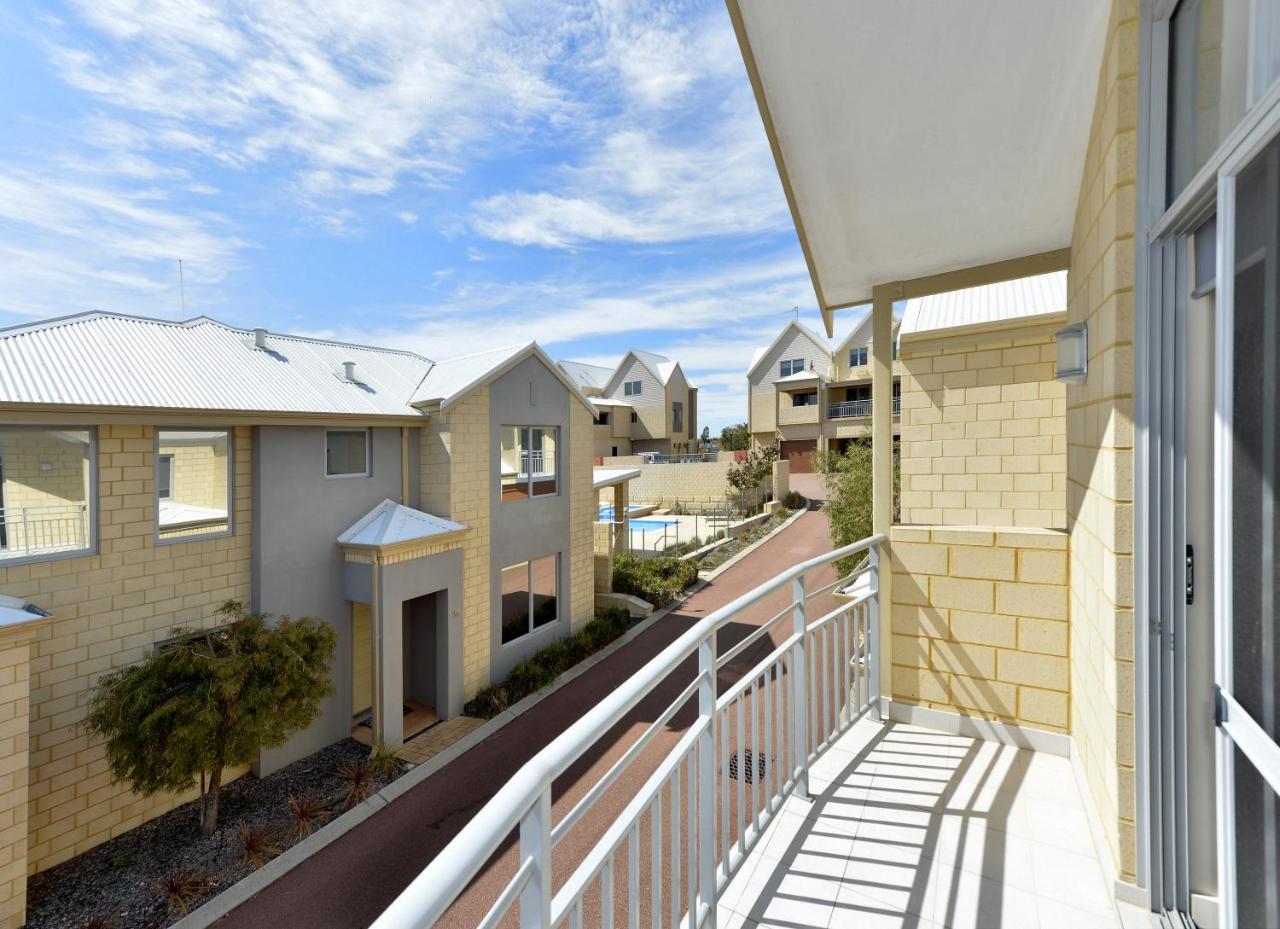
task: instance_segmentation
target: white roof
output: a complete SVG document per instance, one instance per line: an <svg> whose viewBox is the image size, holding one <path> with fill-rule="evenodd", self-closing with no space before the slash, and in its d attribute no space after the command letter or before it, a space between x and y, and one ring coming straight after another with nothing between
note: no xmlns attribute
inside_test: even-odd
<svg viewBox="0 0 1280 929"><path fill-rule="evenodd" d="M492 349L478 353L444 360L436 363L418 386L410 401L416 406L439 403L442 409L447 408L475 388L501 375L529 357L536 357L576 397L595 415L596 411L591 402L564 370L549 358L535 341Z"/></svg>
<svg viewBox="0 0 1280 929"><path fill-rule="evenodd" d="M1038 317L1064 313L1067 307L1067 271L1059 271L1046 274L949 292L908 300L900 331L901 337Z"/></svg>
<svg viewBox="0 0 1280 929"><path fill-rule="evenodd" d="M774 384L806 383L821 379L820 374L814 370L806 370L804 371L796 372L790 375L776 379Z"/></svg>
<svg viewBox="0 0 1280 929"><path fill-rule="evenodd" d="M200 410L421 416L408 402L433 363L413 353L286 335L268 335L266 351L254 348L252 333L202 316L182 323L95 312L0 330L0 403ZM343 362L355 362L355 384L342 377Z"/></svg>
<svg viewBox="0 0 1280 929"><path fill-rule="evenodd" d="M770 0L729 0L729 7L810 268L819 303L829 323L831 309L868 303L874 286L1065 248L1070 242L1105 41L1110 0L991 0L980 3L895 3L882 0L807 0L799 4Z"/></svg>
<svg viewBox="0 0 1280 929"><path fill-rule="evenodd" d="M640 476L640 469L621 469L593 468L593 489L599 489L632 480Z"/></svg>
<svg viewBox="0 0 1280 929"><path fill-rule="evenodd" d="M798 320L792 320L787 323L769 345L755 350L748 371L748 375L752 374L767 354L773 350L792 329L797 330L809 338L826 353L830 354L830 346L826 340Z"/></svg>
<svg viewBox="0 0 1280 929"><path fill-rule="evenodd" d="M562 360L557 364L584 390L591 389L602 390L606 387L614 372L614 368L587 363Z"/></svg>
<svg viewBox="0 0 1280 929"><path fill-rule="evenodd" d="M21 598L0 594L0 627L30 622L44 618L51 614L29 603Z"/></svg>
<svg viewBox="0 0 1280 929"><path fill-rule="evenodd" d="M422 540L457 532L468 528L462 524L417 510L386 498L336 539L339 544L380 547L400 543Z"/></svg>
<svg viewBox="0 0 1280 929"><path fill-rule="evenodd" d="M610 397L592 397L590 402L599 407L634 407L635 404L628 400L622 398Z"/></svg>

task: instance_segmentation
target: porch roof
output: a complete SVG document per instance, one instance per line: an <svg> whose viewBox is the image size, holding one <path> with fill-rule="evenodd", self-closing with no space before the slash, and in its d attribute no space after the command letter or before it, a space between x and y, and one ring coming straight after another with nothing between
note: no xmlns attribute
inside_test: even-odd
<svg viewBox="0 0 1280 929"><path fill-rule="evenodd" d="M593 468L593 489L598 490L624 483L639 477L640 468L625 469Z"/></svg>
<svg viewBox="0 0 1280 929"><path fill-rule="evenodd" d="M465 525L406 506L389 499L385 499L338 537L337 542L345 547L372 548L382 548L426 540L435 540L466 530Z"/></svg>
<svg viewBox="0 0 1280 929"><path fill-rule="evenodd" d="M995 0L982 4L958 4L937 0L924 4L888 4L875 0L816 0L802 4L778 4L768 0L728 0L731 15L828 330L831 310L869 302L874 287L1061 249L1069 245L1110 4L1107 0Z"/></svg>
<svg viewBox="0 0 1280 929"><path fill-rule="evenodd" d="M50 617L50 613L20 598L6 595L0 593L0 629L41 621Z"/></svg>

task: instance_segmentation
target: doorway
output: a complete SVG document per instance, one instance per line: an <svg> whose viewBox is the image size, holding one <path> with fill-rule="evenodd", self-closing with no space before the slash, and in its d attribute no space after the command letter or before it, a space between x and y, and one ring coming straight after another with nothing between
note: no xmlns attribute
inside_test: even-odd
<svg viewBox="0 0 1280 929"><path fill-rule="evenodd" d="M436 708L447 704L447 694L442 697L441 688L447 674L447 656L441 632L441 623L445 621L441 606L448 599L445 592L440 591L404 601L402 605L402 738L407 740L420 734L440 721L442 715ZM372 744L372 710L374 697L373 626L370 605L353 602L351 618L352 644L352 737L366 744Z"/></svg>

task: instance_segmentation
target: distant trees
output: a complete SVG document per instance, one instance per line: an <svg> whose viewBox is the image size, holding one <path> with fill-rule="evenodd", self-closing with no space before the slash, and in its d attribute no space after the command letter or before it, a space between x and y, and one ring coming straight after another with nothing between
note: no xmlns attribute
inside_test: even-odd
<svg viewBox="0 0 1280 929"><path fill-rule="evenodd" d="M191 632L175 629L175 640L144 657L139 663L104 674L93 694L85 727L106 740L107 763L115 779L128 781L143 795L187 789L200 780L200 831L208 836L217 826L219 791L224 768L249 763L260 748L282 745L290 735L310 725L319 713L322 700L331 693L330 670L337 638L333 628L314 618L271 620L270 616L248 613L238 601L229 601L217 611L227 624L211 630Z"/></svg>
<svg viewBox="0 0 1280 929"><path fill-rule="evenodd" d="M700 444L705 446L711 443L711 434L709 426L704 426L701 431L700 438Z"/></svg>
<svg viewBox="0 0 1280 929"><path fill-rule="evenodd" d="M744 450L749 449L750 441L750 436L746 422L722 428L720 436L720 449L729 451Z"/></svg>

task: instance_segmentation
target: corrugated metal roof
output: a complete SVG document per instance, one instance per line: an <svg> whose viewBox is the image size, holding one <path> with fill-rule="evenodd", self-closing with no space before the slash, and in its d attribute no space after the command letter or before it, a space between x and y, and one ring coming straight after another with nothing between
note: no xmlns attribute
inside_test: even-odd
<svg viewBox="0 0 1280 929"><path fill-rule="evenodd" d="M338 537L336 541L340 544L368 546L384 546L398 543L430 538L463 530L468 528L462 524L414 509L389 499L385 499Z"/></svg>
<svg viewBox="0 0 1280 929"><path fill-rule="evenodd" d="M493 370L504 365L518 355L534 347L534 343L522 343L444 360L436 363L413 392L412 402L417 404L436 402L447 403L468 390L482 380Z"/></svg>
<svg viewBox="0 0 1280 929"><path fill-rule="evenodd" d="M629 481L639 477L641 469L611 469L598 467L593 469L593 489L600 489Z"/></svg>
<svg viewBox="0 0 1280 929"><path fill-rule="evenodd" d="M266 350L255 349L252 333L203 317L180 323L103 313L93 313L0 330L0 403L356 415L422 415L409 404L414 391L433 366L431 361L413 353L270 333ZM343 362L355 363L355 382L343 378Z"/></svg>
<svg viewBox="0 0 1280 929"><path fill-rule="evenodd" d="M562 360L557 364L584 390L590 389L603 390L611 378L615 369L603 366L586 363Z"/></svg>
<svg viewBox="0 0 1280 929"><path fill-rule="evenodd" d="M1065 312L1067 304L1067 274L1065 270L1020 279L949 292L908 300L900 330L900 337L1061 313Z"/></svg>

